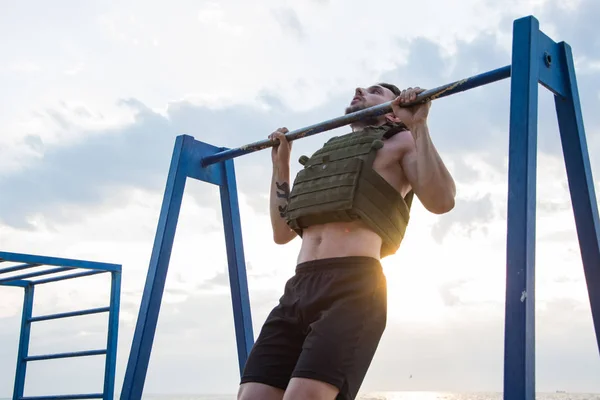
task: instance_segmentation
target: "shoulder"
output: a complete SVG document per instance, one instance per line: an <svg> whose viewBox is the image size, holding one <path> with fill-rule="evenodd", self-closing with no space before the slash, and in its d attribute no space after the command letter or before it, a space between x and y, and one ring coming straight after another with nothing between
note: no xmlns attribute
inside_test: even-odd
<svg viewBox="0 0 600 400"><path fill-rule="evenodd" d="M415 148L415 143L414 138L410 130L405 130L399 132L388 138L384 140L384 147L392 148L398 151L405 152L409 151Z"/></svg>

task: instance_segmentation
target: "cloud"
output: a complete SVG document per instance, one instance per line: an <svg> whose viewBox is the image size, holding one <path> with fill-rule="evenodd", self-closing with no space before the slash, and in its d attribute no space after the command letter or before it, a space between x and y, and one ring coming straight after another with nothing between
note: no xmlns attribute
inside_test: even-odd
<svg viewBox="0 0 600 400"><path fill-rule="evenodd" d="M600 14L600 5L595 0L577 0L569 4L561 1L553 0L548 0L541 11L539 19L547 19L556 31L560 32L562 36L567 38L567 41L577 43L577 50L576 54L583 55L590 61L598 59L598 54L600 50L600 40L595 30L596 17Z"/></svg>
<svg viewBox="0 0 600 400"><path fill-rule="evenodd" d="M32 214L43 214L51 220L68 221L78 218L79 212L72 212L69 207L79 205L93 208L113 206L124 200L127 190L138 188L161 193L164 188L175 136L185 133L217 146L235 147L264 138L279 125L292 129L313 124L341 114L350 94L346 94L333 95L319 107L302 112L286 107L278 93L264 90L254 103L232 104L215 108L186 101L171 102L164 113L158 113L136 98L122 99L121 104L133 113L133 123L104 130L81 130L78 136L84 138L65 145L45 145L40 139L30 135L27 144L40 155L17 172L0 177L0 191L6 194L0 198L0 220L13 227L32 229L28 221ZM505 160L508 149L509 82L504 81L435 101L430 118L431 135L444 160L456 167L451 171L457 180L471 185L483 176L479 169L465 160L466 154L478 154L501 176L506 176ZM511 58L497 35L486 33L468 41L457 41L455 53L449 54L439 45L428 39L398 40L398 47L407 49L407 58L403 64L383 74L379 79L405 86L431 87L505 65ZM268 211L268 192L270 177L268 150L235 159L238 189L247 195L247 202L255 211L265 215ZM461 224L468 229L470 223L484 223L493 216L489 197L482 193L479 201L463 197L452 214L441 218L432 233L440 241L455 224ZM57 110L48 110L47 114L65 131L80 126L71 121L93 115L87 108L79 106ZM188 190L199 204L218 209L218 192L203 185L189 184ZM323 141L347 128L340 129L296 142L293 155L311 154ZM541 150L550 150L555 156L559 145L556 126L550 129L547 121L540 124ZM541 120L550 121L553 109L540 111ZM542 139L551 136L547 131L554 131L553 143L549 148ZM579 86L585 89L591 76L582 75ZM594 132L597 126L588 124L590 132ZM292 161L293 173L300 167ZM588 107L599 103L596 98Z"/></svg>
<svg viewBox="0 0 600 400"><path fill-rule="evenodd" d="M301 22L297 14L294 9L290 8L278 8L273 10L274 17L280 25L283 30L292 34L299 39L303 39L305 35L305 32Z"/></svg>
<svg viewBox="0 0 600 400"><path fill-rule="evenodd" d="M216 109L197 105L184 101L170 103L165 115L157 113L138 100L128 99L120 102L133 111L133 123L99 132L82 130L78 136L86 139L63 145L43 145L39 140L35 140L35 150L43 153L17 172L0 178L0 191L7 194L0 199L0 219L12 226L23 228L28 227L27 218L31 213L46 213L62 219L68 219L70 214L65 208L70 204L85 204L91 208L121 200L120 195L126 188L141 188L154 191L163 191L175 136L185 133L215 145L235 147L264 138L278 126L301 127L339 115L349 95L337 96L318 109L299 113L283 107L276 95L265 93L262 98L271 108L267 111L254 105L236 104ZM239 189L254 196L268 192L268 158L264 152L236 160ZM454 110L443 109L434 115L433 131L437 141L444 150L458 151L456 136L474 146L476 138L485 143L476 129L456 131L462 124L452 122ZM402 76L414 76L423 62L428 65L440 65L438 70L428 71L431 81L438 80L443 70L438 55L439 49L435 44L422 40L412 44L411 55L423 51L423 46L430 48L418 61L386 75L385 79L396 81ZM48 110L48 115L64 130L73 129L72 117L58 110ZM294 147L296 154L309 149L313 151L332 132L316 138L305 139ZM90 113L84 109L76 109L74 113L86 117ZM250 202L258 209L263 200ZM214 203L215 198L213 194L204 204ZM197 193L195 197L200 203L204 197Z"/></svg>
<svg viewBox="0 0 600 400"><path fill-rule="evenodd" d="M441 216L439 220L434 226L432 230L432 236L440 244L453 226L461 226L466 232L466 237L470 236L471 231L478 229L485 231L487 223L494 217L494 209L490 193L481 198L472 200L470 199L460 199L452 212Z"/></svg>
<svg viewBox="0 0 600 400"><path fill-rule="evenodd" d="M503 131L508 124L508 81L505 80L434 101L431 110L430 122L433 140L444 152L454 154L475 151L489 151L494 148L494 152L506 147L507 134ZM509 55L505 52L496 35L482 34L470 41L458 41L456 45L457 49L455 53L447 54L441 46L427 39L418 38L406 43L400 41L400 46L407 46L408 55L404 64L384 74L382 80L394 82L402 87L415 86L430 88L495 69L510 64Z"/></svg>
<svg viewBox="0 0 600 400"><path fill-rule="evenodd" d="M460 305L465 304L460 297L456 292L456 290L462 288L460 287L470 281L466 279L461 279L454 281L448 282L444 284L439 287L439 294L442 299L445 306L450 307L456 306Z"/></svg>

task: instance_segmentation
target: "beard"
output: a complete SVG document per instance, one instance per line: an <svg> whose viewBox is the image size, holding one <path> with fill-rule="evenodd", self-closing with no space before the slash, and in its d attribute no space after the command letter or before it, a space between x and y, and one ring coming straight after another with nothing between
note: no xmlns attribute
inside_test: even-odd
<svg viewBox="0 0 600 400"><path fill-rule="evenodd" d="M361 118L360 122L353 124L356 125L363 126L378 125L380 121L380 117L367 117L362 119ZM350 114L370 107L362 103L352 105L348 106L345 110L345 115Z"/></svg>

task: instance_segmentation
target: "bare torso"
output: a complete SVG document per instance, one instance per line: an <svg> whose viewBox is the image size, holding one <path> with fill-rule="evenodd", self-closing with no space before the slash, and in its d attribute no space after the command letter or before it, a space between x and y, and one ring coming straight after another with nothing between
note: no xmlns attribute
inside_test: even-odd
<svg viewBox="0 0 600 400"><path fill-rule="evenodd" d="M366 256L380 259L381 238L364 224L359 221L350 223L332 223L313 226L303 230L302 244L298 259L298 263L319 259L352 256ZM401 160L406 149L410 148L413 138L409 131L403 131L384 141L384 147L379 149L373 165L374 170L378 173L399 192L405 195L410 188L401 166Z"/></svg>

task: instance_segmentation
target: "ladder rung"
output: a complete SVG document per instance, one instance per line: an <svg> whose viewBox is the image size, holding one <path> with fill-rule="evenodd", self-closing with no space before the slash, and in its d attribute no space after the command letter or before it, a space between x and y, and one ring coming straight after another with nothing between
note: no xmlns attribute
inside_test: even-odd
<svg viewBox="0 0 600 400"><path fill-rule="evenodd" d="M103 355L107 353L106 348L101 350L92 350L75 352L61 353L51 354L45 355L29 356L25 358L25 361L33 361L63 358L79 357L88 356L99 355Z"/></svg>
<svg viewBox="0 0 600 400"><path fill-rule="evenodd" d="M41 266L43 264L35 263L29 263L27 264L21 264L6 268L2 269L0 269L0 274L18 271L25 269Z"/></svg>
<svg viewBox="0 0 600 400"><path fill-rule="evenodd" d="M92 399L103 398L103 393L93 393L91 394L77 394L61 395L39 396L20 397L19 400L64 400L87 399Z"/></svg>
<svg viewBox="0 0 600 400"><path fill-rule="evenodd" d="M32 283L36 285L53 282L61 281L76 278L90 276L108 272L101 270L92 270L88 271L69 274L60 276L56 276L32 281Z"/></svg>
<svg viewBox="0 0 600 400"><path fill-rule="evenodd" d="M18 275L0 279L0 283L9 282L15 280L20 280L33 277L50 274L59 273L67 271L74 269L73 267L60 267L58 268L54 268L41 271L28 273L26 274Z"/></svg>
<svg viewBox="0 0 600 400"><path fill-rule="evenodd" d="M98 313L107 312L110 310L110 307L102 307L100 308L89 309L83 310L70 312L60 313L48 315L33 317L29 319L29 322L33 322L49 320L54 319L64 318L76 316L86 315Z"/></svg>

